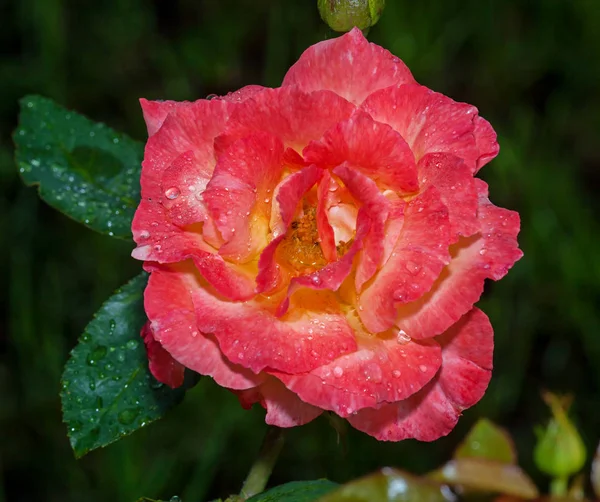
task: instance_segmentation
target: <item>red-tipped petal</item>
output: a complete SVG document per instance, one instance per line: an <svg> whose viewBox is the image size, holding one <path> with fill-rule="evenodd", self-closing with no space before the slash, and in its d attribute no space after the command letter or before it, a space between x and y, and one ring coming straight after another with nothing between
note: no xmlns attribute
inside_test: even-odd
<svg viewBox="0 0 600 502"><path fill-rule="evenodd" d="M213 220L226 242L218 251L221 255L239 262L244 262L253 257L257 251L267 245L268 227L270 218L272 193L281 177L283 166L283 145L278 138L267 133L258 132L239 140L233 144L220 156L212 178L202 196Z"/></svg>
<svg viewBox="0 0 600 502"><path fill-rule="evenodd" d="M481 227L480 233L470 238L461 238L456 245L451 246L451 260L429 292L415 302L400 306L396 324L414 338L430 337L442 333L452 325L478 301L483 291L484 282L486 278L498 280L504 276L512 266L522 255L516 239L520 226L518 213L494 206L487 198L486 185L482 180L476 180L479 196L478 216Z"/></svg>
<svg viewBox="0 0 600 502"><path fill-rule="evenodd" d="M200 197L206 185L206 179L200 166L197 162L193 151L189 150L178 156L164 172L161 183L162 192L164 196L162 204L170 221L179 226L190 225L208 220L207 211Z"/></svg>
<svg viewBox="0 0 600 502"><path fill-rule="evenodd" d="M321 248L327 261L331 262L337 260L337 252L333 228L329 222L327 213L331 206L330 189L335 186L335 182L331 177L329 171L323 171L323 176L318 186L317 195L318 200L316 213L317 225Z"/></svg>
<svg viewBox="0 0 600 502"><path fill-rule="evenodd" d="M226 262L220 255L209 253L200 254L196 253L192 258L196 266L202 275L218 293L231 300L238 301L246 300L252 298L255 294L255 283L253 275L243 267L235 264Z"/></svg>
<svg viewBox="0 0 600 502"><path fill-rule="evenodd" d="M245 101L236 107L226 128L222 135L217 138L216 147L218 151L223 151L236 140L258 131L264 131L277 136L284 142L285 146L293 148L299 152L312 140L320 138L324 132L338 122L349 117L355 109L353 105L334 93L327 91L305 93L294 87L286 87L266 90Z"/></svg>
<svg viewBox="0 0 600 502"><path fill-rule="evenodd" d="M270 225L274 238L263 251L259 259L258 274L256 279L257 293L265 293L274 289L282 283L282 270L276 262L275 255L278 245L282 242L295 214L298 204L306 192L320 180L323 171L314 166L310 166L285 178L282 183L275 188L273 199L274 203L272 208Z"/></svg>
<svg viewBox="0 0 600 502"><path fill-rule="evenodd" d="M385 405L378 409L365 409L348 418L352 426L380 440L395 441L412 438L424 441L432 441L446 435L454 428L462 411L478 402L484 394L491 377L493 346L493 330L486 315L478 309L473 309L443 335L438 340L442 346L442 364L439 374L425 387L419 392L406 400Z"/></svg>
<svg viewBox="0 0 600 502"><path fill-rule="evenodd" d="M163 174L181 154L189 151L193 152L193 160L198 171L194 176L193 184L203 189L210 178L215 164L214 147L214 138L223 131L231 111L236 106L225 101L217 100L201 100L174 108L164 121L160 130L149 138L146 144L141 176L141 189L143 198L149 197L157 201L165 201L165 195L162 189Z"/></svg>
<svg viewBox="0 0 600 502"><path fill-rule="evenodd" d="M418 188L418 184L416 166L413 154L408 145L400 135L389 126L375 121L367 113L357 112L349 119L338 123L326 132L320 140L311 142L303 151L303 155L306 161L317 165L323 168L333 168L345 162L357 169L375 181L381 186L404 192L415 192Z"/></svg>
<svg viewBox="0 0 600 502"><path fill-rule="evenodd" d="M238 90L231 92L226 95L217 97L212 99L219 99L235 103L240 103L247 100L268 89L268 88L258 85L248 85Z"/></svg>
<svg viewBox="0 0 600 502"><path fill-rule="evenodd" d="M433 185L440 193L442 202L448 207L450 226L450 232L453 237L452 242L457 241L459 236L470 236L479 231L480 225L477 219L478 196L476 186L470 170L461 159L451 154L432 153L424 156L418 163L419 178L422 190Z"/></svg>
<svg viewBox="0 0 600 502"><path fill-rule="evenodd" d="M324 409L330 410L343 417L347 417L364 408L372 408L388 402L394 402L405 399L417 392L435 376L441 364L441 350L437 342L431 340L401 344L394 339L368 341L354 353L344 355L328 364L317 368L307 374L295 375L273 373L304 401Z"/></svg>
<svg viewBox="0 0 600 502"><path fill-rule="evenodd" d="M287 73L283 82L283 86L296 85L306 91L328 89L359 105L367 96L378 89L398 84L413 83L414 79L404 63L388 51L377 45L368 42L357 27L345 35L313 45L305 51Z"/></svg>
<svg viewBox="0 0 600 502"><path fill-rule="evenodd" d="M346 162L334 169L334 173L340 178L353 196L363 207L371 222L370 230L365 239L363 249L357 266L355 282L356 290L360 292L363 286L373 275L382 263L385 238L385 225L389 215L390 203L381 193L375 182L358 171L349 167Z"/></svg>
<svg viewBox="0 0 600 502"><path fill-rule="evenodd" d="M286 388L283 384L273 377L268 377L266 381L258 387L249 390L236 392L244 408L249 408L255 403L259 403L267 410L265 422L270 425L285 428L303 425L313 420L323 413L323 410L303 402L297 395Z"/></svg>
<svg viewBox="0 0 600 502"><path fill-rule="evenodd" d="M149 368L151 373L158 381L167 385L172 388L176 388L182 385L184 380L184 366L175 360L155 339L151 329L150 322L147 322L142 329L141 334L144 341L149 362Z"/></svg>
<svg viewBox="0 0 600 502"><path fill-rule="evenodd" d="M220 300L203 289L198 289L193 292L193 300L196 311L198 327L204 332L214 333L225 356L235 364L240 364L258 373L267 368L290 373L307 372L334 359L342 354L355 350L356 346L353 330L348 324L344 316L334 313L317 313L306 311L304 316L295 320L281 321L254 302L232 303Z"/></svg>
<svg viewBox="0 0 600 502"><path fill-rule="evenodd" d="M154 264L144 296L145 309L152 326L155 340L179 363L203 375L212 376L220 386L235 389L246 389L256 386L262 381L261 377L240 366L232 364L223 356L213 335L203 333L196 324L196 316L191 298L192 292L196 289L205 287L191 263L163 265Z"/></svg>
<svg viewBox="0 0 600 502"><path fill-rule="evenodd" d="M498 155L499 151L499 145L497 141L497 135L490 123L481 117L478 116L474 118L474 132L476 144L479 152L479 156L476 163L476 169L478 170Z"/></svg>
<svg viewBox="0 0 600 502"><path fill-rule="evenodd" d="M138 245L132 252L132 256L138 260L153 261L164 263L171 263L181 261L197 253L215 252L203 239L202 234L192 229L184 229L173 224L166 214L166 210L163 205L152 200L142 199L134 216L132 227L133 238Z"/></svg>
<svg viewBox="0 0 600 502"><path fill-rule="evenodd" d="M209 252L210 246L206 245L200 231L181 228L191 222L202 220L205 211L195 195L203 191L214 167L214 138L223 128L233 105L223 101L199 101L179 106L173 109L158 132L150 137L146 145L144 160L142 164L141 183L142 198L132 225L133 238L139 247L131 254L138 259L165 262L179 261L196 249Z"/></svg>
<svg viewBox="0 0 600 502"><path fill-rule="evenodd" d="M471 105L460 103L420 85L404 85L383 89L371 95L360 108L367 112L376 120L390 125L394 130L398 131L409 144L418 160L428 153L450 153L462 158L473 172L477 169L478 159L482 153L486 154L490 151L491 145L482 143L484 152L480 152L475 136L477 109ZM491 140L486 131L486 139Z"/></svg>
<svg viewBox="0 0 600 502"><path fill-rule="evenodd" d="M366 328L374 333L386 330L393 326L397 317L397 305L416 300L431 288L443 268L449 261L448 249L450 240L448 210L441 201L439 193L433 186L408 203L405 210L402 230L389 259L359 298L359 314ZM436 335L427 333L420 337ZM414 338L413 334L407 331L410 336Z"/></svg>
<svg viewBox="0 0 600 502"><path fill-rule="evenodd" d="M156 133L161 126L170 111L179 106L186 106L189 102L164 101L156 100L158 101L153 101L142 98L139 101L142 109L143 115L148 131L148 136L151 136Z"/></svg>

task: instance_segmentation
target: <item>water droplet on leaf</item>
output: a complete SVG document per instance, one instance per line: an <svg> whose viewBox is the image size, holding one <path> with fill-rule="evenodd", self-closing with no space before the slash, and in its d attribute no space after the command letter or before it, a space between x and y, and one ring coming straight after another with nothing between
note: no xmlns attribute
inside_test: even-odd
<svg viewBox="0 0 600 502"><path fill-rule="evenodd" d="M118 420L121 424L125 425L129 425L133 423L139 413L139 409L135 409L131 408L132 409L128 409L121 411L118 415Z"/></svg>

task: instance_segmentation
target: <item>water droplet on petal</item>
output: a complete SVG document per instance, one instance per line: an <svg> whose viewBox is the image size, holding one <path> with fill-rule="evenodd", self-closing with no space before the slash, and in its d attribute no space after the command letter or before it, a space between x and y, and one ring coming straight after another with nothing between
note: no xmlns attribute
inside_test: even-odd
<svg viewBox="0 0 600 502"><path fill-rule="evenodd" d="M180 190L176 187L171 187L165 191L165 195L168 199L172 200L177 198L180 194Z"/></svg>
<svg viewBox="0 0 600 502"><path fill-rule="evenodd" d="M343 375L343 370L341 367L337 366L333 369L333 372L334 376L339 378L340 377Z"/></svg>
<svg viewBox="0 0 600 502"><path fill-rule="evenodd" d="M400 329L397 333L397 342L400 344L405 344L411 341L411 338L404 330Z"/></svg>
<svg viewBox="0 0 600 502"><path fill-rule="evenodd" d="M426 373L428 369L428 367L424 365L419 365L419 369L422 373Z"/></svg>
<svg viewBox="0 0 600 502"><path fill-rule="evenodd" d="M392 374L394 378L399 378L401 376L401 372L398 370L393 370Z"/></svg>

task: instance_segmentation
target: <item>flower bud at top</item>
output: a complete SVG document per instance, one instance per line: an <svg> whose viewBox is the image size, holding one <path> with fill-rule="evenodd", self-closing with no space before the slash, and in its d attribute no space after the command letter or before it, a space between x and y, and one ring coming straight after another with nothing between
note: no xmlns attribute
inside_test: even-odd
<svg viewBox="0 0 600 502"><path fill-rule="evenodd" d="M380 17L385 5L385 0L318 0L318 7L321 17L334 31L343 32L349 31L355 26L364 31L376 24Z"/></svg>
<svg viewBox="0 0 600 502"><path fill-rule="evenodd" d="M585 446L577 430L567 416L568 400L546 392L543 397L551 409L553 416L545 429L540 432L534 453L535 463L540 470L553 477L566 477L578 472L584 465L586 458L586 451Z"/></svg>

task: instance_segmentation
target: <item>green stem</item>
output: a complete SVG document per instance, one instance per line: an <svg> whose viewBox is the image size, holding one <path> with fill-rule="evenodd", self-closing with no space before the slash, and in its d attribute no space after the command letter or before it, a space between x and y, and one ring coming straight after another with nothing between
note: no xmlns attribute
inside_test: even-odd
<svg viewBox="0 0 600 502"><path fill-rule="evenodd" d="M568 476L561 476L553 478L550 484L550 495L554 497L562 497L566 496L568 487Z"/></svg>
<svg viewBox="0 0 600 502"><path fill-rule="evenodd" d="M276 427L270 427L267 431L257 459L252 466L240 492L241 499L245 500L257 494L262 492L265 488L283 445L284 440L283 429Z"/></svg>

